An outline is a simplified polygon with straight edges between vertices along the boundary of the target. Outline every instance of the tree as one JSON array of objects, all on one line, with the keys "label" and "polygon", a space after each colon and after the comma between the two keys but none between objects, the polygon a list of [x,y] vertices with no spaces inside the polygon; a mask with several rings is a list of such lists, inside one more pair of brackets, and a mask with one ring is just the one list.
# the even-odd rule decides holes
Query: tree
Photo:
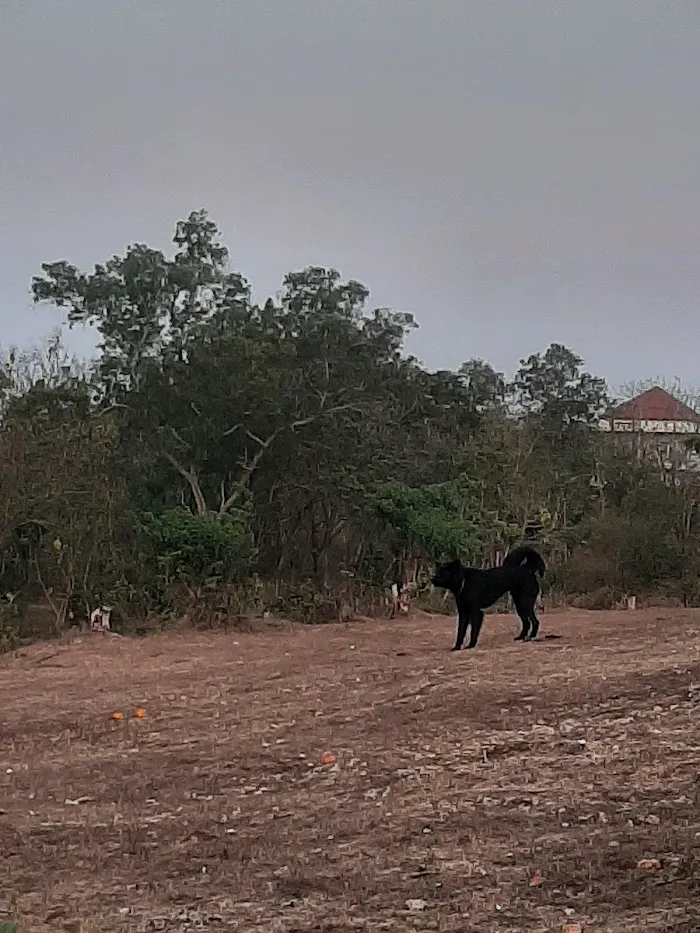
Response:
[{"label": "tree", "polygon": [[170,260],[160,251],[139,243],[129,246],[123,256],[115,256],[86,273],[64,260],[42,264],[42,274],[31,281],[34,302],[48,302],[67,310],[69,324],[84,323],[95,325],[101,336],[101,373],[106,393],[112,397],[118,390],[137,386],[148,363],[159,363],[164,355],[182,356],[189,338],[203,322],[215,319],[223,307],[230,313],[248,308],[249,285],[238,273],[228,271],[228,251],[220,243],[218,229],[204,210],[190,213],[188,219],[177,223],[173,240],[177,250]]},{"label": "tree", "polygon": [[554,343],[544,352],[524,359],[510,387],[512,406],[519,428],[524,457],[520,462],[519,477],[532,483],[529,489],[521,483],[514,497],[521,502],[529,499],[526,525],[545,527],[537,516],[547,514],[546,537],[553,556],[566,561],[576,538],[576,530],[595,503],[595,490],[591,487],[598,473],[601,439],[596,428],[598,420],[609,405],[605,381],[583,370],[583,360],[565,346]]},{"label": "tree", "polygon": [[88,387],[80,381],[47,388],[41,380],[7,404],[0,432],[0,484],[3,489],[3,510],[0,525],[0,551],[2,555],[2,585],[5,592],[19,590],[47,601],[53,610],[55,631],[63,629],[72,608],[94,606],[98,599],[111,598],[124,581],[132,555],[126,492],[121,465],[118,431],[113,414],[93,410]]},{"label": "tree", "polygon": [[482,413],[502,410],[505,404],[507,387],[505,378],[503,374],[495,371],[490,364],[480,359],[473,359],[463,363],[459,370],[468,392],[470,408],[474,411]]},{"label": "tree", "polygon": [[4,413],[11,401],[22,396],[35,386],[51,389],[71,384],[78,380],[84,383],[91,381],[91,368],[68,352],[63,343],[61,332],[56,331],[41,343],[28,349],[13,347],[4,352],[0,352],[0,414]]},{"label": "tree", "polygon": [[606,409],[609,403],[606,382],[602,379],[582,370],[583,360],[565,346],[554,343],[544,353],[534,354],[523,360],[510,388],[518,411],[529,417],[536,416],[542,424],[559,433],[572,426],[580,425],[591,426],[595,424]]},{"label": "tree", "polygon": [[[673,576],[677,588],[693,577],[699,532],[693,483],[661,489],[640,463],[608,448],[595,423],[607,404],[606,383],[586,371],[579,356],[558,343],[523,360],[511,384],[487,362],[475,356],[455,371],[429,371],[404,351],[406,337],[416,325],[411,315],[371,306],[368,287],[333,268],[311,266],[286,274],[276,295],[256,305],[244,275],[232,271],[218,229],[203,210],[176,224],[172,255],[137,243],[86,273],[64,261],[45,264],[33,283],[34,299],[67,308],[70,323],[91,322],[101,334],[100,357],[94,368],[78,372],[56,343],[37,359],[10,352],[0,370],[0,479],[3,483],[4,575],[26,592],[63,593],[93,599],[97,593],[120,591],[133,609],[208,613],[216,602],[223,614],[263,586],[276,610],[303,606],[303,617],[337,616],[337,602],[375,593],[390,580],[392,563],[455,554],[472,563],[493,562],[520,537],[535,535],[552,568],[550,578],[559,587],[579,585],[586,575],[612,589]],[[594,566],[589,562],[591,543],[609,558]]]}]

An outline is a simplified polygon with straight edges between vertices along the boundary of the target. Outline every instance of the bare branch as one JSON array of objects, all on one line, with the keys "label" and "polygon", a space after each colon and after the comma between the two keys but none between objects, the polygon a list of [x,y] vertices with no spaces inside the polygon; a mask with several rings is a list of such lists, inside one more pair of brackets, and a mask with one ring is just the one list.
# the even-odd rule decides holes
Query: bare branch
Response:
[{"label": "bare branch", "polygon": [[165,457],[175,469],[187,482],[192,492],[196,504],[198,516],[207,513],[207,505],[196,475],[193,471],[187,469],[171,454],[167,451],[162,451]]},{"label": "bare branch", "polygon": [[169,426],[169,429],[172,435],[178,443],[183,449],[186,449],[188,445],[187,443],[173,426]]},{"label": "bare branch", "polygon": [[108,414],[114,410],[121,409],[128,410],[129,406],[125,404],[113,402],[103,408],[96,409],[91,413],[91,417],[96,418],[101,418]]},{"label": "bare branch", "polygon": [[41,573],[38,557],[34,555],[34,562],[37,579],[48,602],[54,615],[55,634],[59,634],[63,631],[73,590],[72,579],[68,580],[69,590],[65,595],[62,604],[57,603],[53,598],[53,588],[47,587]]},{"label": "bare branch", "polygon": [[346,411],[351,411],[359,415],[364,415],[364,411],[356,406],[349,403],[345,403],[328,409],[324,409],[318,413],[312,416],[292,422],[291,429],[295,430],[300,427],[310,424],[318,420],[322,417],[337,414]]},{"label": "bare branch", "polygon": [[277,435],[281,432],[281,429],[277,429],[272,435],[265,440],[262,439],[249,430],[246,431],[247,436],[256,442],[263,449],[267,449]]},{"label": "bare branch", "polygon": [[250,462],[242,464],[242,477],[233,484],[234,488],[228,497],[222,500],[218,513],[220,517],[227,513],[248,487],[252,476],[259,464],[265,452],[284,429],[278,427],[265,441],[247,429],[246,434],[260,446]]},{"label": "bare branch", "polygon": [[292,431],[312,423],[315,421],[317,416],[315,416],[302,419],[300,419],[293,422],[290,427]]},{"label": "bare branch", "polygon": [[[227,498],[222,501],[219,511],[220,515],[227,512],[239,497],[242,491],[248,488],[252,475],[258,467],[265,452],[283,431],[285,427],[279,427],[264,439],[247,429],[245,434],[260,446],[250,462],[242,465],[243,476],[234,483],[234,490]],[[323,415],[329,415],[352,410],[359,414],[364,414],[359,408],[349,404],[343,404],[331,408],[309,417],[293,421],[289,427],[293,431],[313,423]],[[229,429],[229,434],[234,429]]]}]

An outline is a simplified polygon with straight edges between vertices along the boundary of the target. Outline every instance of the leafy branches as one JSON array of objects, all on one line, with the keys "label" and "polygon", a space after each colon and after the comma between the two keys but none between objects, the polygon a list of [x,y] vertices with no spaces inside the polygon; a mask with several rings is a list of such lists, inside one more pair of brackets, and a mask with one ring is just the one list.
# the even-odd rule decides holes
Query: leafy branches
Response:
[{"label": "leafy branches", "polygon": [[[2,486],[0,574],[7,591],[49,595],[57,606],[119,592],[130,605],[156,609],[173,600],[167,586],[178,581],[189,595],[257,573],[277,592],[316,589],[323,603],[335,606],[333,593],[387,582],[391,560],[456,555],[475,563],[489,560],[521,536],[536,534],[550,556],[555,579],[581,579],[575,564],[609,532],[608,558],[590,578],[623,581],[660,578],[660,570],[690,580],[700,529],[693,483],[671,488],[627,451],[613,451],[596,424],[608,401],[605,381],[587,372],[580,357],[559,343],[523,360],[512,381],[477,356],[454,371],[429,372],[404,351],[406,337],[417,325],[410,314],[371,306],[368,288],[330,268],[312,266],[286,274],[278,294],[256,305],[245,277],[232,269],[218,227],[203,210],[177,222],[170,255],[137,242],[86,272],[64,260],[44,264],[32,283],[33,299],[65,309],[70,323],[91,323],[100,334],[100,357],[93,369],[79,368],[57,344],[35,358],[7,354],[0,370],[0,480]],[[44,529],[31,545],[18,541],[17,528]]]}]

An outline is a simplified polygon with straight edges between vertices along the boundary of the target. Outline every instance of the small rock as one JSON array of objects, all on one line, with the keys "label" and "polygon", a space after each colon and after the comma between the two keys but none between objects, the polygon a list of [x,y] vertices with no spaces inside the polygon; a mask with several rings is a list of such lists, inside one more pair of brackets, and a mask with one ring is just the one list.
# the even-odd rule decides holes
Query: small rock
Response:
[{"label": "small rock", "polygon": [[422,899],[416,898],[411,898],[406,900],[406,907],[409,911],[413,912],[424,911],[428,905],[426,901]]},{"label": "small rock", "polygon": [[662,866],[659,860],[655,858],[641,859],[637,864],[637,869],[644,871],[652,871],[657,870]]}]

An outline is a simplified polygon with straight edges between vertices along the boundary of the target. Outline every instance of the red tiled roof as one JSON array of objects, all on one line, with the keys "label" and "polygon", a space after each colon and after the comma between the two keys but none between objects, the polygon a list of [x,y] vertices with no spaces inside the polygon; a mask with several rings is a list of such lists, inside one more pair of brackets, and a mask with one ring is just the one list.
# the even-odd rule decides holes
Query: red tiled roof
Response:
[{"label": "red tiled roof", "polygon": [[611,411],[609,417],[616,420],[653,421],[679,421],[692,422],[700,424],[700,415],[688,406],[674,397],[665,390],[657,386],[646,391],[638,396],[619,405]]}]

